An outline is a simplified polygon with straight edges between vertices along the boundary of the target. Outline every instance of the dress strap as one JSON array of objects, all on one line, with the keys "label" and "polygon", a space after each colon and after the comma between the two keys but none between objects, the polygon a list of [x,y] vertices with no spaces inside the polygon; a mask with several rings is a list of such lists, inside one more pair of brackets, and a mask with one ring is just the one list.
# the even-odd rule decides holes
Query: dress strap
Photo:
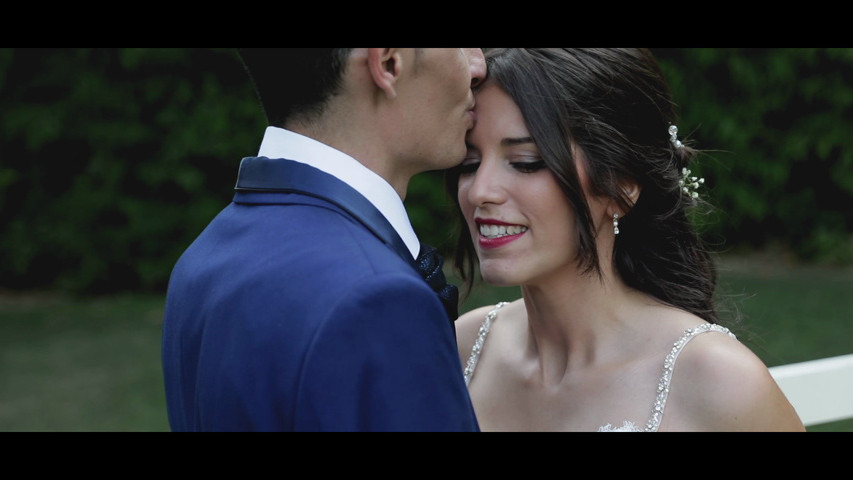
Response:
[{"label": "dress strap", "polygon": [[473,346],[464,371],[464,377],[466,386],[468,385],[478,362],[480,354],[482,350],[484,342],[493,321],[496,317],[499,310],[510,302],[499,302],[486,316],[478,332],[478,336]]},{"label": "dress strap", "polygon": [[657,397],[654,406],[652,415],[645,428],[645,432],[656,432],[660,425],[669,390],[676,358],[687,343],[698,334],[713,331],[724,333],[736,339],[736,336],[728,329],[722,326],[715,324],[705,323],[693,328],[687,329],[679,339],[674,344],[671,350],[664,361],[663,373],[658,385],[657,392]]}]

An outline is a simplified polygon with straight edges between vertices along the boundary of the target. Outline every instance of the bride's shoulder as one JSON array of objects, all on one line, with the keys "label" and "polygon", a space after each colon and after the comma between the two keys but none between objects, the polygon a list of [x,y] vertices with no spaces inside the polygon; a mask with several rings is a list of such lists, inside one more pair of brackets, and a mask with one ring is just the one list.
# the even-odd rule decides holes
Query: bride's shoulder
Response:
[{"label": "bride's shoulder", "polygon": [[457,341],[461,351],[470,352],[479,334],[481,328],[491,313],[491,319],[495,319],[500,311],[519,301],[510,303],[508,302],[502,302],[492,305],[486,305],[474,308],[464,313],[457,318],[455,325],[457,336]]},{"label": "bride's shoulder", "polygon": [[503,301],[496,304],[477,307],[470,310],[459,316],[456,322],[457,329],[463,325],[476,325],[477,329],[486,319],[491,313],[494,318],[501,311],[508,311],[524,300],[520,299],[512,302],[505,302]]},{"label": "bride's shoulder", "polygon": [[708,332],[693,339],[679,356],[673,378],[672,390],[678,392],[679,397],[689,396],[679,404],[698,408],[702,412],[694,412],[694,418],[706,418],[715,426],[733,430],[756,428],[770,428],[774,425],[785,424],[787,419],[791,419],[792,410],[762,360],[745,345],[731,336],[718,332],[714,333]]},{"label": "bride's shoulder", "polygon": [[482,321],[488,313],[490,311],[494,308],[494,305],[483,305],[485,306],[476,307],[460,315],[456,321],[457,325],[461,322],[473,322]]},{"label": "bride's shoulder", "polygon": [[501,303],[494,305],[486,305],[474,308],[466,312],[459,316],[455,323],[457,331],[457,335],[463,335],[467,336],[468,333],[472,333],[474,337],[488,315],[494,310],[501,308]]}]

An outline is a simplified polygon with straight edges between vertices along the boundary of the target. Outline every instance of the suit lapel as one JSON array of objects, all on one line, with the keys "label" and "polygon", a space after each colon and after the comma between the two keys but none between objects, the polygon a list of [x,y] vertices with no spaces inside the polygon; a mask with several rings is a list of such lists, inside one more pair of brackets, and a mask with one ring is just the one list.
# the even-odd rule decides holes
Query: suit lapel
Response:
[{"label": "suit lapel", "polygon": [[310,196],[331,202],[351,215],[411,265],[415,264],[410,252],[396,231],[380,211],[363,196],[350,186],[335,177],[308,165],[285,159],[272,159],[264,157],[247,157],[242,159],[235,188],[236,192],[267,192],[296,193]]}]

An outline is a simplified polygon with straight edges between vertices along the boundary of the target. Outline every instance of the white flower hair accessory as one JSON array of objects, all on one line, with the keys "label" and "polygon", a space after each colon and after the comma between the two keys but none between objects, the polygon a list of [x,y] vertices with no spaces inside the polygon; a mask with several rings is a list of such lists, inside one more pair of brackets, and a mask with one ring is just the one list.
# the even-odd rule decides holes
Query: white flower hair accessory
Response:
[{"label": "white flower hair accessory", "polygon": [[679,181],[679,185],[684,193],[694,199],[699,196],[697,190],[700,185],[704,183],[704,178],[700,178],[695,176],[690,176],[691,172],[688,168],[682,168],[682,177]]}]

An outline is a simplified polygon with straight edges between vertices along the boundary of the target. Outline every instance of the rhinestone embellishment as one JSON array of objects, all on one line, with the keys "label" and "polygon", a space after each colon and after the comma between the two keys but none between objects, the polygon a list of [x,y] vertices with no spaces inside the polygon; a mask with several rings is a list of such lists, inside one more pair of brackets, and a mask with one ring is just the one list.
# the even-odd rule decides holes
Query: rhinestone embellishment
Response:
[{"label": "rhinestone embellishment", "polygon": [[657,396],[651,417],[646,426],[645,432],[653,432],[657,431],[660,425],[668,394],[671,380],[676,358],[688,341],[698,334],[710,331],[715,331],[727,334],[733,338],[737,337],[725,327],[715,324],[703,324],[693,328],[687,329],[681,337],[674,344],[664,361],[663,373],[658,385],[657,392]]},{"label": "rhinestone embellishment", "polygon": [[469,383],[480,356],[485,338],[489,331],[492,323],[496,317],[499,310],[510,302],[499,302],[487,315],[478,332],[478,336],[472,349],[472,352],[468,359],[464,372],[464,378],[466,387]]}]

